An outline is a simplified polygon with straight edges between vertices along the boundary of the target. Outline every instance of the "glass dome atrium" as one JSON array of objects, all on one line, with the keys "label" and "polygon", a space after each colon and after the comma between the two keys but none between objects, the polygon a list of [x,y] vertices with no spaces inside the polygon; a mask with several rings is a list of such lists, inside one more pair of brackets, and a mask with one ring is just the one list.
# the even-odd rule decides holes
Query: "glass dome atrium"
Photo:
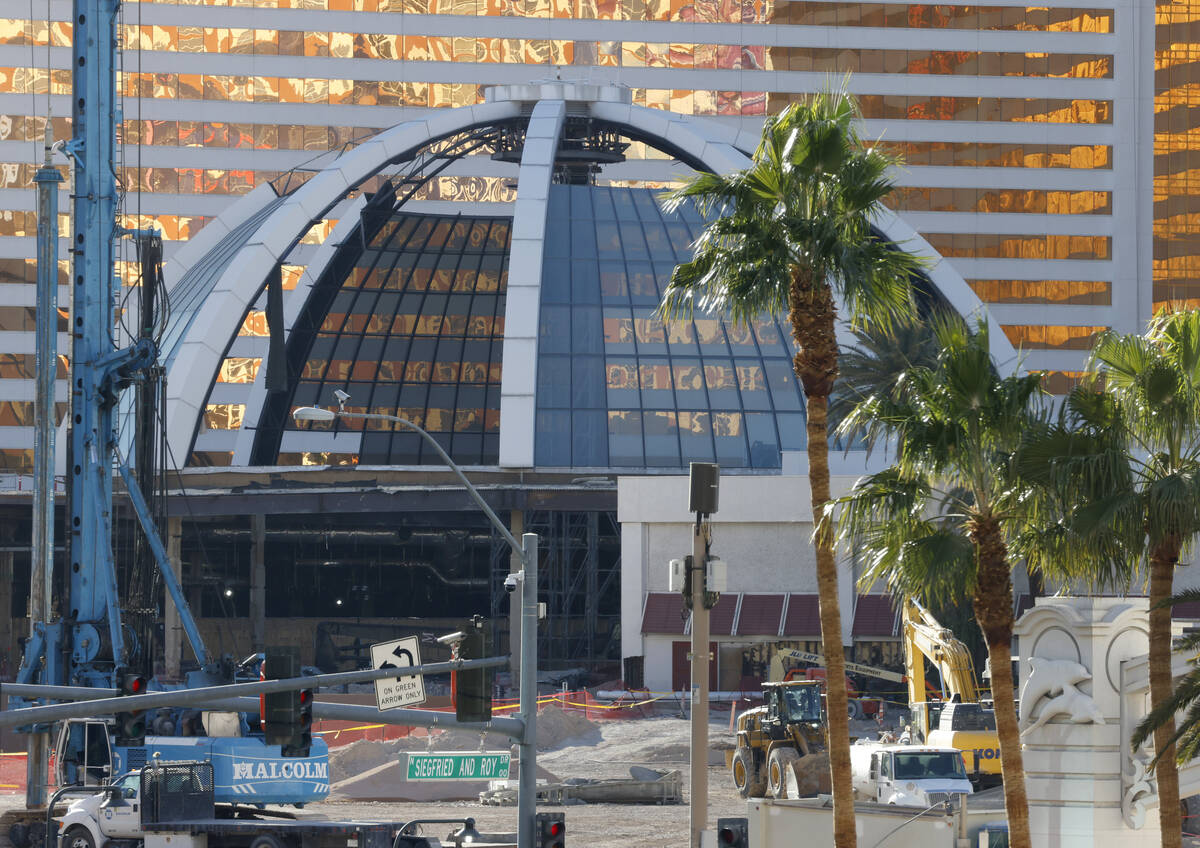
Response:
[{"label": "glass dome atrium", "polygon": [[[748,328],[705,314],[664,324],[655,313],[675,264],[687,259],[702,221],[690,206],[674,214],[662,211],[651,189],[580,185],[552,185],[544,250],[537,366],[535,464],[541,468],[685,467],[690,460],[718,461],[724,468],[778,468],[781,449],[802,449],[805,432],[801,391],[792,370],[790,338],[778,321],[765,317]],[[427,429],[460,465],[494,465],[498,462],[501,362],[511,218],[398,214],[382,216],[363,213],[364,237],[348,238],[309,297],[288,343],[288,359],[296,378],[288,394],[273,397],[256,440],[255,465],[294,465],[298,458],[280,453],[281,429],[298,427],[286,413],[296,406],[332,403],[335,388],[349,392],[348,410],[401,416]],[[337,427],[362,430],[359,465],[441,464],[434,453],[414,432],[382,422],[343,421]]]}]

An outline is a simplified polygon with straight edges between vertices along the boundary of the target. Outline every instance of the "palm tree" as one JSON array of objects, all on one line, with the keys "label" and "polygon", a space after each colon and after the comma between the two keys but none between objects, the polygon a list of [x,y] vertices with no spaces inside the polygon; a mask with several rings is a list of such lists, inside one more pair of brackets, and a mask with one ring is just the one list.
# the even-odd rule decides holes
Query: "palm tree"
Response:
[{"label": "palm tree", "polygon": [[822,637],[827,666],[831,782],[834,796],[834,831],[837,848],[856,845],[849,754],[849,732],[835,554],[829,525],[821,520],[830,497],[827,406],[838,375],[835,295],[840,297],[854,321],[885,323],[912,312],[910,277],[922,263],[872,233],[872,210],[893,188],[888,172],[897,160],[877,149],[863,147],[856,131],[860,117],[855,99],[844,90],[814,95],[808,102],[794,104],[765,121],[761,139],[749,168],[725,176],[702,172],[666,199],[668,210],[693,201],[709,222],[696,242],[694,259],[675,268],[661,308],[664,319],[688,314],[694,309],[727,313],[734,321],[747,323],[766,313],[787,311],[797,349],[794,366],[807,400],[807,441]]},{"label": "palm tree", "polygon": [[[908,368],[915,365],[932,365],[936,360],[938,351],[936,339],[927,321],[915,317],[894,322],[891,326],[875,326],[858,328],[853,331],[855,345],[839,353],[839,378],[836,390],[830,400],[829,413],[830,424],[836,428],[856,405],[876,393],[892,391],[899,376]],[[851,440],[861,434],[856,433],[846,434]]]},{"label": "palm tree", "polygon": [[[1135,750],[1151,737],[1160,726],[1173,721],[1177,713],[1186,710],[1186,714],[1174,732],[1171,741],[1175,746],[1175,763],[1182,765],[1200,755],[1200,655],[1200,630],[1184,634],[1174,645],[1176,650],[1193,658],[1189,660],[1192,670],[1183,676],[1169,699],[1157,704],[1136,728],[1131,744]],[[1200,602],[1200,589],[1189,589],[1172,596],[1167,605]]]},{"label": "palm tree", "polygon": [[980,320],[972,333],[962,319],[945,319],[935,323],[934,332],[941,349],[935,366],[914,366],[904,371],[891,392],[874,394],[858,405],[841,426],[844,431],[861,427],[870,441],[886,435],[894,440],[897,461],[884,471],[863,478],[838,504],[840,535],[866,554],[863,583],[883,579],[898,593],[932,603],[970,596],[989,656],[1010,841],[1014,848],[1031,848],[1029,818],[1010,658],[1014,613],[1010,560],[1027,523],[1037,520],[1038,498],[1032,496],[1017,474],[1016,463],[1023,433],[1040,412],[1041,375],[1000,377],[990,356],[988,325]]},{"label": "palm tree", "polygon": [[1200,531],[1200,311],[1162,311],[1156,314],[1144,335],[1106,332],[1097,339],[1090,362],[1095,381],[1091,400],[1079,390],[1076,416],[1098,435],[1075,451],[1076,461],[1070,470],[1083,496],[1070,521],[1072,531],[1082,539],[1104,534],[1119,536],[1127,563],[1147,562],[1149,573],[1149,668],[1152,720],[1138,730],[1139,745],[1153,729],[1162,845],[1174,848],[1182,843],[1174,711],[1162,705],[1172,703],[1170,598],[1173,592],[1174,571],[1182,551]]}]

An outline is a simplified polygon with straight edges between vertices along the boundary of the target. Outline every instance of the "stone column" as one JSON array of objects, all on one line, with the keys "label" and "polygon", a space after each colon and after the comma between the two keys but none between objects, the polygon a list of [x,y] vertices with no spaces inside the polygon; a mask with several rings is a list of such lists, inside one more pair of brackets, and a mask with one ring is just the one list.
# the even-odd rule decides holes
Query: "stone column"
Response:
[{"label": "stone column", "polygon": [[[165,593],[164,618],[164,672],[167,679],[173,681],[180,680],[183,645],[183,630],[179,612],[169,593]],[[183,585],[181,552],[182,522],[181,517],[174,516],[167,518],[167,550],[170,566],[181,586]]]},{"label": "stone column", "polygon": [[1143,798],[1150,793],[1147,784],[1132,786],[1130,780],[1138,765],[1128,750],[1130,719],[1123,705],[1127,662],[1148,652],[1148,610],[1146,598],[1040,598],[1014,627],[1020,660],[1020,719],[1033,844],[1058,848],[1130,848],[1161,844],[1157,815],[1145,815]]},{"label": "stone column", "polygon": [[260,652],[265,650],[265,545],[266,533],[265,514],[255,514],[251,516],[252,540],[250,575],[250,611],[253,651]]}]

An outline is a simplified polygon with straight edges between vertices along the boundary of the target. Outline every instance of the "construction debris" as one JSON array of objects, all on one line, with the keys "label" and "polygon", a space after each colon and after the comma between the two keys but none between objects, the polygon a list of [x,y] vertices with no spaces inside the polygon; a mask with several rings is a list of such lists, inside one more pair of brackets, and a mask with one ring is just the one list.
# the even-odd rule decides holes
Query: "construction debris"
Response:
[{"label": "construction debris", "polygon": [[[682,804],[682,775],[678,769],[660,772],[642,767],[632,767],[629,779],[569,779],[560,783],[549,783],[537,786],[537,802],[548,805],[567,805],[591,803],[652,804]],[[500,806],[515,806],[517,802],[516,781],[503,781],[501,786],[493,786],[478,795],[482,804]]]}]

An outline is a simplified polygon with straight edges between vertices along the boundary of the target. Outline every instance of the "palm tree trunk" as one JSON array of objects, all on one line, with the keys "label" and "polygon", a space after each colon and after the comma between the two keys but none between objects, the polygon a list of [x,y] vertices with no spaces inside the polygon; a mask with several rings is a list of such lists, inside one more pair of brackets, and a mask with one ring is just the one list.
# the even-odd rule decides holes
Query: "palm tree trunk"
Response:
[{"label": "palm tree trunk", "polygon": [[[1150,561],[1149,604],[1149,653],[1148,660],[1151,708],[1170,697],[1173,687],[1171,664],[1171,608],[1158,606],[1173,593],[1173,574],[1180,547],[1174,539],[1170,537],[1152,551]],[[1181,844],[1181,815],[1179,791],[1179,779],[1174,746],[1168,743],[1175,731],[1175,723],[1173,717],[1154,731],[1154,745],[1157,756],[1156,776],[1161,834],[1161,845],[1165,848],[1178,848]]]},{"label": "palm tree trunk", "polygon": [[795,370],[805,389],[807,404],[807,449],[813,520],[816,528],[816,564],[822,645],[827,670],[826,678],[830,772],[833,795],[833,828],[835,848],[855,848],[857,843],[850,761],[848,708],[837,571],[831,523],[825,519],[824,511],[831,498],[828,456],[828,401],[837,373],[836,311],[831,293],[823,277],[805,268],[794,268],[789,303],[793,334],[799,350],[795,359]]},{"label": "palm tree trunk", "polygon": [[1032,848],[1028,803],[1011,664],[1013,619],[1013,599],[1010,567],[1007,561],[1007,550],[996,518],[981,518],[969,529],[977,558],[976,590],[974,600],[975,613],[988,649],[1006,810],[1011,848]]}]

